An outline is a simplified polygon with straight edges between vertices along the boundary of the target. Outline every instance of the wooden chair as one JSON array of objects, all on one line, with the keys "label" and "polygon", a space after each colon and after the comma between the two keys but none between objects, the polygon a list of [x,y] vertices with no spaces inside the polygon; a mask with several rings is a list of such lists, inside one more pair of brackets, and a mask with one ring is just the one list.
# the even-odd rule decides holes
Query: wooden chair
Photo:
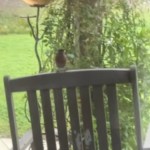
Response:
[{"label": "wooden chair", "polygon": [[[137,84],[137,77],[135,67],[130,69],[92,69],[76,70],[59,73],[53,73],[41,74],[13,79],[9,78],[8,76],[4,77],[4,81],[6,94],[11,133],[13,144],[13,150],[20,150],[20,143],[18,139],[17,130],[14,112],[12,95],[17,92],[26,92],[27,94],[31,119],[34,146],[35,150],[43,150],[43,137],[42,132],[45,131],[45,140],[47,144],[46,146],[48,150],[69,150],[106,150],[110,149],[115,150],[122,150],[122,141],[120,123],[118,109],[118,102],[117,98],[118,92],[118,85],[129,85],[131,88],[133,105],[135,124],[136,140],[137,146],[136,150],[142,150],[142,139],[141,132],[139,104]],[[39,108],[39,98],[44,122],[44,130],[41,126]],[[58,137],[56,137],[56,131],[58,131]]]}]

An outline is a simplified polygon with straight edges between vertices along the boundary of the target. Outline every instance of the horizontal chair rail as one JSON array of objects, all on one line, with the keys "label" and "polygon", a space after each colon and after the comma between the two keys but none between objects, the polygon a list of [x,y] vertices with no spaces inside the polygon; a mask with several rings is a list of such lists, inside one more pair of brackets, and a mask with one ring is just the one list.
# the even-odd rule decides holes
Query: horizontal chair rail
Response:
[{"label": "horizontal chair rail", "polygon": [[[93,70],[91,73],[91,69],[86,69],[79,72],[78,70],[74,71],[70,71],[63,73],[59,73],[43,74],[35,75],[28,77],[13,79],[9,79],[10,85],[10,91],[14,92],[17,91],[32,90],[38,89],[55,88],[63,88],[65,82],[65,87],[79,86],[83,86],[90,85],[91,83],[96,85],[99,84],[105,84],[122,83],[126,83],[130,82],[130,76],[131,70],[129,69],[99,69]],[[28,83],[32,83],[31,82],[33,83],[29,85]],[[106,77],[106,73],[107,71],[107,75]]]}]

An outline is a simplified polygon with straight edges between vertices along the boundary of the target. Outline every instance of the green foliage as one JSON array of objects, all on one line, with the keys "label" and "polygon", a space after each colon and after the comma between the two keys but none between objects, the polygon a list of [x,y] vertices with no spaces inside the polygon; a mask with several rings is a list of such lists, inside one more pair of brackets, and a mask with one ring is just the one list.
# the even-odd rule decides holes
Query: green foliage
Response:
[{"label": "green foliage", "polygon": [[[44,36],[43,41],[44,44],[47,49],[46,53],[45,53],[47,57],[45,63],[45,68],[46,70],[50,68],[52,69],[50,70],[54,70],[55,66],[53,62],[54,60],[54,56],[57,49],[62,48],[66,48],[70,42],[72,42],[73,39],[70,40],[70,39],[67,38],[68,34],[69,31],[66,31],[66,26],[68,25],[68,21],[66,19],[64,6],[62,3],[59,8],[57,4],[55,8],[53,5],[52,5],[48,11],[48,12],[47,16],[42,24],[46,28],[46,32]],[[69,42],[67,41],[69,40]]]},{"label": "green foliage", "polygon": [[[149,65],[149,59],[150,55],[149,50],[149,29],[146,25],[144,16],[142,10],[136,6],[130,5],[123,1],[119,1],[115,3],[104,3],[102,4],[99,0],[88,3],[74,1],[70,2],[66,0],[59,5],[60,6],[54,4],[49,8],[47,16],[42,24],[48,29],[44,37],[43,42],[48,48],[47,56],[47,60],[53,60],[54,54],[56,49],[60,48],[64,48],[68,56],[68,68],[83,68],[106,67],[128,67],[131,65],[135,64],[138,66],[139,86],[139,91],[141,103],[142,116],[142,120],[144,125],[144,130],[147,125],[149,120],[148,117],[149,112],[147,107],[150,102],[149,94],[149,90],[144,90],[148,88],[148,82],[150,81],[148,75],[150,72]],[[123,87],[121,91],[123,94],[119,95],[119,103],[122,133],[123,145],[123,150],[130,149],[135,149],[135,137],[134,128],[133,124],[134,120],[131,116],[133,109],[131,106],[130,94],[129,90],[125,91]],[[54,67],[53,61],[51,61],[52,66]],[[127,96],[121,96],[125,94]]]},{"label": "green foliage", "polygon": [[[103,12],[99,11],[100,6],[95,7],[94,9],[89,5],[72,4],[71,11],[67,8],[66,4],[63,4],[58,7],[57,6],[52,6],[49,8],[48,15],[45,19],[43,25],[48,29],[44,37],[43,43],[49,48],[48,57],[52,53],[59,48],[65,48],[70,62],[72,64],[71,68],[78,67],[82,68],[89,67],[115,67],[120,66],[125,67],[137,62],[141,51],[143,52],[143,48],[147,53],[147,46],[147,39],[148,35],[146,33],[148,32],[145,26],[144,21],[139,10],[135,8],[134,10],[130,8],[125,4],[121,4],[116,5],[110,7],[112,8],[106,8],[110,11]],[[71,15],[67,15],[70,11]],[[76,7],[78,5],[78,10]]]}]

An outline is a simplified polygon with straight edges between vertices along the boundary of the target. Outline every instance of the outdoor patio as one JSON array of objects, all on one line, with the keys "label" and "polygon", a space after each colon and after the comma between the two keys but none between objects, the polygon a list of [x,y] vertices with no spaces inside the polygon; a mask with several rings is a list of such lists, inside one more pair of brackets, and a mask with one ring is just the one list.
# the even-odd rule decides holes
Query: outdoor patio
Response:
[{"label": "outdoor patio", "polygon": [[116,1],[86,0],[71,1],[67,0],[0,0],[0,80],[1,78],[0,91],[0,150],[29,150],[30,146],[34,150],[102,150],[110,149],[115,150],[129,149],[136,150],[150,150],[150,111],[149,107],[150,103],[150,68],[150,44],[149,40],[150,34],[150,21],[149,0],[140,1],[136,0]]}]

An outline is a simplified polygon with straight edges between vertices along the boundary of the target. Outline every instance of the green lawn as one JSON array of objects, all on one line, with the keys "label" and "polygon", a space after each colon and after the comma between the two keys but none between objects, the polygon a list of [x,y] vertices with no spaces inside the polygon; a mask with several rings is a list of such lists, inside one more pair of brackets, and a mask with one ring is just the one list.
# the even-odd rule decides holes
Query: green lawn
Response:
[{"label": "green lawn", "polygon": [[[0,136],[5,136],[9,135],[9,126],[8,121],[6,104],[5,99],[3,83],[3,79],[4,75],[9,75],[12,77],[16,77],[33,74],[37,72],[38,68],[36,60],[33,49],[34,49],[34,42],[31,36],[27,34],[10,34],[6,35],[0,35]],[[17,101],[17,108],[16,106],[17,112],[17,117],[19,121],[19,124],[23,126],[23,131],[28,126],[26,122],[26,120],[24,116],[24,100],[22,100],[22,96],[20,96],[19,103]]]}]

